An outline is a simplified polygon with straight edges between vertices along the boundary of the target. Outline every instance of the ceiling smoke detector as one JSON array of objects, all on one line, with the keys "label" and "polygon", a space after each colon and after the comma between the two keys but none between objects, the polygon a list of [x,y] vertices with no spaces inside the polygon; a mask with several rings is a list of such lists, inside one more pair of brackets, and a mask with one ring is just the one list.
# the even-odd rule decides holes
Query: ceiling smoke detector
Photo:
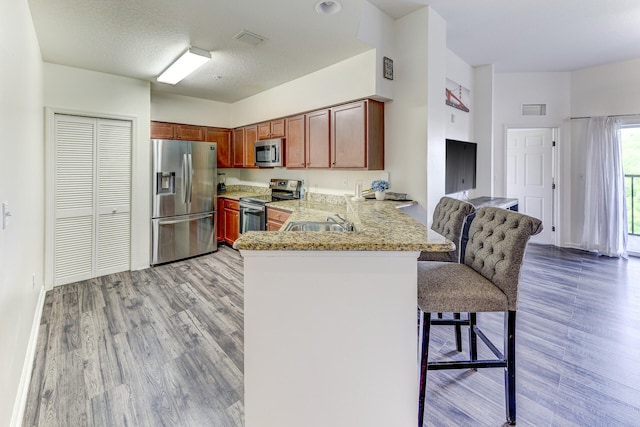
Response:
[{"label": "ceiling smoke detector", "polygon": [[240,41],[251,45],[255,47],[267,40],[266,38],[257,34],[250,32],[246,30],[242,30],[240,33],[236,34],[233,38]]},{"label": "ceiling smoke detector", "polygon": [[323,15],[332,15],[340,12],[342,8],[342,4],[338,1],[332,1],[329,0],[325,1],[321,1],[315,4],[315,8],[316,12]]}]

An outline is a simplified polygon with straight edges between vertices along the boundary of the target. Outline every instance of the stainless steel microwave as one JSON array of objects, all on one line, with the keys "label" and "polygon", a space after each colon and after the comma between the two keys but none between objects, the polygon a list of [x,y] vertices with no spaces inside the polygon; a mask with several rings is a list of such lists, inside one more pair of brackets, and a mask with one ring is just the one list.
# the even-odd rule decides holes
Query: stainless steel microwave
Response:
[{"label": "stainless steel microwave", "polygon": [[268,167],[283,166],[283,141],[280,137],[276,139],[262,140],[254,142],[255,165],[259,167]]}]

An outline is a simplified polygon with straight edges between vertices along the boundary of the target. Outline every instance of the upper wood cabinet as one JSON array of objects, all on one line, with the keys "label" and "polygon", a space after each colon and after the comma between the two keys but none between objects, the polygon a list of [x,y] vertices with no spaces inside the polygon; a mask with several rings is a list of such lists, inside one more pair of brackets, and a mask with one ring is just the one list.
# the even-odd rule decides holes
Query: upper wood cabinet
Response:
[{"label": "upper wood cabinet", "polygon": [[278,119],[270,121],[261,123],[257,125],[257,136],[259,140],[274,138],[281,138],[285,137],[285,119]]},{"label": "upper wood cabinet", "polygon": [[152,121],[151,124],[150,134],[152,139],[186,140],[195,141],[204,141],[206,128],[205,126],[201,126],[164,122],[160,122]]},{"label": "upper wood cabinet", "polygon": [[379,170],[384,169],[384,103],[372,100],[365,100],[333,107],[331,111],[331,168],[337,168]]},{"label": "upper wood cabinet", "polygon": [[235,129],[233,131],[233,167],[239,168],[246,167],[248,168],[255,167],[255,160],[254,143],[257,139],[257,125],[253,125]]},{"label": "upper wood cabinet", "polygon": [[150,131],[151,139],[175,139],[175,123],[171,123],[161,122],[152,121],[150,125]]},{"label": "upper wood cabinet", "polygon": [[205,137],[206,127],[202,126],[189,125],[183,124],[176,124],[176,139],[182,140],[197,141],[204,141]]},{"label": "upper wood cabinet", "polygon": [[305,115],[299,115],[297,116],[286,118],[286,128],[287,140],[286,138],[285,156],[286,160],[285,165],[288,168],[302,168],[306,167],[305,132]]},{"label": "upper wood cabinet", "polygon": [[232,156],[231,135],[231,131],[228,129],[212,128],[206,127],[205,142],[215,142],[217,145],[217,164],[218,168],[228,168],[232,167]]},{"label": "upper wood cabinet", "polygon": [[305,114],[305,128],[306,168],[329,168],[331,159],[330,154],[330,110],[327,109]]}]

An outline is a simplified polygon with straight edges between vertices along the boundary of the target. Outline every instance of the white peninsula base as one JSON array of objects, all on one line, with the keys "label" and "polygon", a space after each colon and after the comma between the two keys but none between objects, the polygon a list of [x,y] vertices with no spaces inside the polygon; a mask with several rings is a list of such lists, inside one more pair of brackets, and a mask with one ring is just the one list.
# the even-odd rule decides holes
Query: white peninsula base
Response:
[{"label": "white peninsula base", "polygon": [[418,386],[416,309],[417,251],[273,251],[241,250],[244,261],[244,283],[245,427],[412,427],[417,425],[417,397]]}]

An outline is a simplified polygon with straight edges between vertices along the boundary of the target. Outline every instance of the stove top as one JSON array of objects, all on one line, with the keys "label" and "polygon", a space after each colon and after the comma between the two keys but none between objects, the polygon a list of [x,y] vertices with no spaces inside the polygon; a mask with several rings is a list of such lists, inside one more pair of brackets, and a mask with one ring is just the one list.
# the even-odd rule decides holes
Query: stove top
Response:
[{"label": "stove top", "polygon": [[271,194],[260,195],[244,197],[240,197],[240,201],[247,203],[264,204],[274,201],[291,200],[296,200],[300,198],[301,181],[280,179],[271,179],[269,186],[271,189]]}]

